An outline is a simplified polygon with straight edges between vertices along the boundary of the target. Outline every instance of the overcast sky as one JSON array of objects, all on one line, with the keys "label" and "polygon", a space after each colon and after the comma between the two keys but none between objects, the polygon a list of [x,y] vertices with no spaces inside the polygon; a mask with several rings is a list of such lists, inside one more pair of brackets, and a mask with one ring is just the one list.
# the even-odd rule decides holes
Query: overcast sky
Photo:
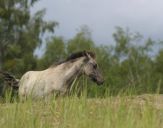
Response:
[{"label": "overcast sky", "polygon": [[113,39],[112,38],[112,34],[115,30],[115,26],[120,26],[125,28],[127,27],[133,32],[140,32],[145,38],[150,37],[156,40],[163,40],[163,0],[41,0],[34,6],[33,11],[35,11],[42,8],[46,8],[46,12],[45,19],[48,20],[54,20],[59,22],[59,26],[56,30],[56,34],[62,36],[66,39],[72,38],[76,33],[78,28],[83,25],[88,25],[92,32],[92,37],[95,42],[99,44],[107,44],[112,43]]}]

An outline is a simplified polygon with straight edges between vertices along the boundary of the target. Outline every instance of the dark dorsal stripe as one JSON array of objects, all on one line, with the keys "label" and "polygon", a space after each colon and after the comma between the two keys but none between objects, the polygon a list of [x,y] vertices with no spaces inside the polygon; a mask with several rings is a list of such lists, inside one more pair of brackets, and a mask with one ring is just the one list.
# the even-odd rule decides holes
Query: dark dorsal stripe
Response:
[{"label": "dark dorsal stripe", "polygon": [[95,53],[90,51],[78,51],[80,52],[73,53],[65,60],[61,61],[57,63],[55,63],[49,67],[53,67],[61,64],[75,59],[82,57],[87,56],[87,54],[91,56],[91,57],[95,59]]}]

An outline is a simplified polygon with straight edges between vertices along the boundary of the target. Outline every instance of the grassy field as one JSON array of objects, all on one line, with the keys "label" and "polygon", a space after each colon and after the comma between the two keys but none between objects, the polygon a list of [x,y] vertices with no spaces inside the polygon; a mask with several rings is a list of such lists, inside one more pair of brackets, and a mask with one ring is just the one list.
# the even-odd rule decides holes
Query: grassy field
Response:
[{"label": "grassy field", "polygon": [[94,98],[90,99],[83,96],[79,98],[75,96],[53,99],[47,102],[43,101],[37,101],[33,102],[29,100],[23,103],[16,101],[12,103],[8,102],[2,103],[0,105],[0,128],[163,128],[163,95],[141,95],[139,96],[122,96],[112,97],[100,99]]}]

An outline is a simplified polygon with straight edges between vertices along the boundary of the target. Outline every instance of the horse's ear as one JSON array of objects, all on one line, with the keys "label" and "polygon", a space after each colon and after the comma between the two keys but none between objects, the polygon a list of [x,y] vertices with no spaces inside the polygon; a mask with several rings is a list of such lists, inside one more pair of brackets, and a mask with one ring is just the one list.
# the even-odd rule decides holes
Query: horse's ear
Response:
[{"label": "horse's ear", "polygon": [[84,49],[83,54],[86,58],[85,57],[84,62],[88,62],[90,60],[90,56],[87,52],[87,50],[86,52]]},{"label": "horse's ear", "polygon": [[96,58],[96,56],[95,52],[90,52],[90,56],[94,59]]},{"label": "horse's ear", "polygon": [[89,58],[91,58],[95,59],[96,57],[94,52],[88,52],[90,51],[86,52],[86,56]]},{"label": "horse's ear", "polygon": [[91,59],[91,57],[89,53],[87,52],[85,52],[86,57],[89,59]]}]

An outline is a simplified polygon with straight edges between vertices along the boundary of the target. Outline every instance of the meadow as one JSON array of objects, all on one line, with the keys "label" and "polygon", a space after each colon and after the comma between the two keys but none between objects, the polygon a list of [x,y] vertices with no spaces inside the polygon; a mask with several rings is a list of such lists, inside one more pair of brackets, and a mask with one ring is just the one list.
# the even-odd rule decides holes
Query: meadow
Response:
[{"label": "meadow", "polygon": [[87,98],[86,96],[82,96],[78,97],[74,95],[72,96],[61,97],[57,98],[58,99],[53,98],[47,101],[36,101],[28,100],[24,102],[20,102],[16,100],[11,103],[7,98],[5,102],[0,102],[0,128],[163,128],[163,95],[147,95],[131,96],[111,96],[103,98]]},{"label": "meadow", "polygon": [[[4,82],[4,78],[0,75],[0,128],[163,128],[163,94],[163,67],[163,39],[156,40],[157,34],[156,32],[152,37],[146,37],[147,33],[143,33],[135,32],[129,29],[128,25],[124,28],[115,24],[115,29],[112,34],[113,38],[105,41],[107,42],[96,42],[91,35],[95,33],[87,25],[83,25],[75,29],[77,30],[73,37],[69,39],[63,35],[58,35],[55,33],[58,28],[60,21],[49,21],[44,18],[46,11],[44,8],[36,11],[34,14],[31,13],[32,9],[39,0],[1,0],[0,13],[0,71],[4,71],[10,73],[16,78],[21,78],[24,73],[32,70],[36,71],[46,69],[55,63],[65,60],[73,53],[80,51],[93,51],[96,55],[96,60],[105,80],[105,84],[103,87],[91,86],[95,84],[85,81],[84,78],[77,84],[80,86],[74,86],[81,91],[85,86],[89,85],[87,89],[88,93],[78,96],[75,94],[63,97],[53,98],[47,101],[42,100],[36,101],[28,100],[24,102],[20,102],[17,98],[11,100],[11,93],[8,93],[3,97],[7,83]],[[116,6],[120,5],[118,0]],[[79,93],[76,89],[74,92]],[[106,25],[106,29],[110,28]],[[99,29],[99,34],[101,29]]]}]

